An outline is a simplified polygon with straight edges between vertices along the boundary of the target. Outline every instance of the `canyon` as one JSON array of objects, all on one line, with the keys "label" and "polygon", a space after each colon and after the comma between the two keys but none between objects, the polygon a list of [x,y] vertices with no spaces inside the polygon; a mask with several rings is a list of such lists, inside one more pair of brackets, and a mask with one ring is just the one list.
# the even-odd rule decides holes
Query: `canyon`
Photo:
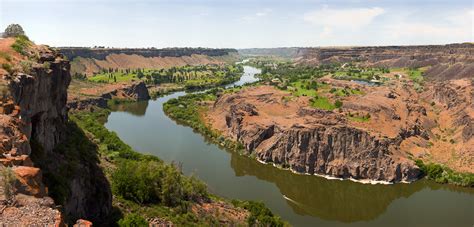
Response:
[{"label": "canyon", "polygon": [[[317,65],[339,62],[361,61],[368,66],[405,67],[429,67],[425,74],[430,80],[422,93],[416,92],[408,81],[387,86],[365,86],[352,81],[342,81],[327,77],[319,78],[318,82],[341,88],[357,89],[364,94],[342,98],[343,106],[338,112],[309,108],[310,97],[295,97],[268,84],[245,88],[236,92],[220,94],[215,101],[200,103],[209,109],[204,116],[205,122],[225,136],[243,144],[247,154],[262,162],[269,163],[300,173],[329,176],[366,182],[412,182],[420,178],[420,170],[413,159],[421,158],[445,165],[459,172],[473,172],[474,143],[472,59],[470,43],[442,47],[435,46],[410,48],[401,47],[334,49],[293,49],[285,57],[291,56],[297,65]],[[0,41],[0,51],[10,54],[13,60],[0,59],[1,63],[8,63],[16,67],[14,73],[0,68],[3,97],[0,108],[1,132],[0,162],[11,169],[17,180],[13,183],[16,189],[15,203],[9,198],[1,198],[0,224],[33,224],[62,225],[83,218],[99,224],[112,213],[112,190],[101,163],[108,164],[97,152],[97,145],[88,140],[83,142],[89,152],[83,153],[66,143],[82,131],[68,119],[68,111],[96,111],[94,107],[107,108],[111,100],[142,102],[150,99],[150,90],[157,88],[148,86],[142,81],[133,81],[129,83],[97,84],[71,80],[71,73],[91,75],[101,70],[111,68],[163,68],[182,65],[225,64],[240,58],[234,49],[164,49],[50,48],[38,45],[30,45],[25,56],[10,49],[15,39],[7,38]],[[203,214],[220,209],[222,215],[236,218],[225,219],[222,223],[243,222],[250,214],[243,209],[234,207],[225,202],[205,203],[193,206],[194,212]],[[346,116],[351,113],[370,114],[370,122],[352,121]],[[157,223],[166,222],[160,219],[152,219]],[[28,67],[22,67],[22,62],[28,62]],[[329,97],[332,102],[337,97]]]}]

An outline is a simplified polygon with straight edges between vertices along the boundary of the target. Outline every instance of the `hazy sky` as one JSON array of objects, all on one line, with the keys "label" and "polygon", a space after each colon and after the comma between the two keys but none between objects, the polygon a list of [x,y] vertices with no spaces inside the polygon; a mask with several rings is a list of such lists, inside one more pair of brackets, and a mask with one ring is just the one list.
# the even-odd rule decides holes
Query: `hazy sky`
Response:
[{"label": "hazy sky", "polygon": [[229,47],[236,48],[259,47],[304,46],[376,45],[439,44],[474,41],[474,0],[437,0],[431,1],[385,0],[335,0],[329,1],[307,0],[263,0],[259,1],[241,0],[141,0],[137,1],[87,0],[0,0],[0,29],[2,30],[10,23],[20,23],[31,39],[38,43],[54,46],[85,46],[142,47]]}]

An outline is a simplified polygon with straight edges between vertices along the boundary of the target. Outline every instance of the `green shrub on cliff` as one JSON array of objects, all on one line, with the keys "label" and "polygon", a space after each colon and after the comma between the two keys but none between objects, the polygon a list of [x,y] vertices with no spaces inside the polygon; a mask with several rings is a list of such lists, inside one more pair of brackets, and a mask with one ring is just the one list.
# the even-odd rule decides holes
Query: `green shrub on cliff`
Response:
[{"label": "green shrub on cliff", "polygon": [[474,187],[474,174],[470,173],[462,173],[456,172],[447,167],[438,164],[432,163],[426,164],[421,160],[416,160],[415,162],[422,172],[427,178],[435,181],[438,183],[446,183],[463,186],[468,187]]},{"label": "green shrub on cliff", "polygon": [[280,217],[274,216],[270,209],[265,206],[262,202],[232,200],[233,206],[241,207],[249,211],[250,215],[247,220],[249,226],[271,226],[273,227],[286,226],[286,222],[282,221]]},{"label": "green shrub on cliff", "polygon": [[12,45],[11,47],[17,52],[23,55],[26,55],[27,53],[27,48],[32,45],[32,43],[28,38],[28,37],[24,35],[20,35],[19,37],[18,35],[15,41]]}]

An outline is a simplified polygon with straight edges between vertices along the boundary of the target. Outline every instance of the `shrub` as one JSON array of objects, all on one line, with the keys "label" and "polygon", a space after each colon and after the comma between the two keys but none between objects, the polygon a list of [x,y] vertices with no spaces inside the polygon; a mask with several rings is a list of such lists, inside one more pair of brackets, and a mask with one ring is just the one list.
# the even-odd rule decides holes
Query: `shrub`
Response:
[{"label": "shrub", "polygon": [[126,199],[129,199],[141,204],[146,203],[161,202],[168,206],[177,206],[185,204],[188,201],[198,201],[203,198],[207,198],[208,194],[206,185],[194,177],[189,178],[184,176],[174,165],[169,165],[152,160],[132,161],[134,160],[123,160],[112,176],[112,188],[114,192]]},{"label": "shrub", "polygon": [[262,202],[232,200],[233,205],[239,207],[243,208],[249,211],[250,215],[247,220],[249,226],[285,226],[286,224],[280,217],[274,216],[270,209],[265,206]]},{"label": "shrub", "polygon": [[339,100],[336,100],[335,105],[336,108],[341,108],[343,104],[343,102]]},{"label": "shrub", "polygon": [[118,225],[121,227],[148,227],[149,224],[148,223],[146,220],[146,219],[139,215],[134,213],[133,213],[126,215],[126,216],[118,221]]},{"label": "shrub", "polygon": [[31,45],[31,41],[26,37],[27,36],[21,35],[17,37],[15,43],[13,43],[11,47],[17,52],[23,55],[26,55],[27,48]]},{"label": "shrub", "polygon": [[10,75],[11,73],[12,75],[13,71],[12,65],[11,65],[7,63],[3,63],[2,66],[2,68],[6,70]]},{"label": "shrub", "polygon": [[14,195],[14,189],[15,191],[14,184],[16,180],[16,177],[11,168],[9,167],[0,166],[0,174],[3,181],[2,183],[3,191],[5,198],[8,201],[12,199]]},{"label": "shrub", "polygon": [[446,167],[440,166],[442,165],[432,163],[426,164],[421,160],[416,160],[415,163],[426,177],[439,183],[448,183],[461,186],[474,187],[474,174],[470,173],[459,173],[452,170]]}]

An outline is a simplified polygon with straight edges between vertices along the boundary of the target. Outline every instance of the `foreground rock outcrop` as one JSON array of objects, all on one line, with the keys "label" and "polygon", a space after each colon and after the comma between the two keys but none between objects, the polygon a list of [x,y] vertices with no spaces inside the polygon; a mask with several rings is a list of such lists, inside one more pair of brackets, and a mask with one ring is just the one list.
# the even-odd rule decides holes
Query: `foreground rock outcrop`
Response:
[{"label": "foreground rock outcrop", "polygon": [[[80,218],[96,220],[107,215],[111,210],[111,194],[109,185],[95,159],[82,158],[77,160],[71,160],[66,156],[73,151],[65,151],[57,148],[71,135],[66,106],[67,96],[67,89],[71,80],[69,62],[63,59],[61,55],[44,46],[39,46],[29,43],[23,55],[9,49],[14,38],[0,40],[0,46],[3,52],[10,53],[13,57],[10,63],[15,66],[22,65],[11,72],[2,71],[1,85],[6,89],[0,105],[2,123],[0,129],[1,144],[0,149],[0,161],[3,166],[11,168],[17,178],[14,183],[15,195],[7,200],[22,198],[28,198],[29,203],[17,206],[22,203],[14,202],[15,207],[7,208],[12,203],[7,201],[5,211],[11,211],[5,224],[25,225],[32,223],[43,225],[52,225],[58,220]],[[56,199],[56,205],[64,206],[62,215],[54,208],[54,204],[48,195]],[[61,197],[58,191],[48,190],[59,185],[69,190],[61,191]],[[20,214],[32,209],[37,211],[31,214]],[[82,170],[76,172],[72,169],[65,169],[69,166]],[[28,219],[17,219],[15,223],[13,218],[22,216]],[[55,221],[49,223],[45,220]]]}]

